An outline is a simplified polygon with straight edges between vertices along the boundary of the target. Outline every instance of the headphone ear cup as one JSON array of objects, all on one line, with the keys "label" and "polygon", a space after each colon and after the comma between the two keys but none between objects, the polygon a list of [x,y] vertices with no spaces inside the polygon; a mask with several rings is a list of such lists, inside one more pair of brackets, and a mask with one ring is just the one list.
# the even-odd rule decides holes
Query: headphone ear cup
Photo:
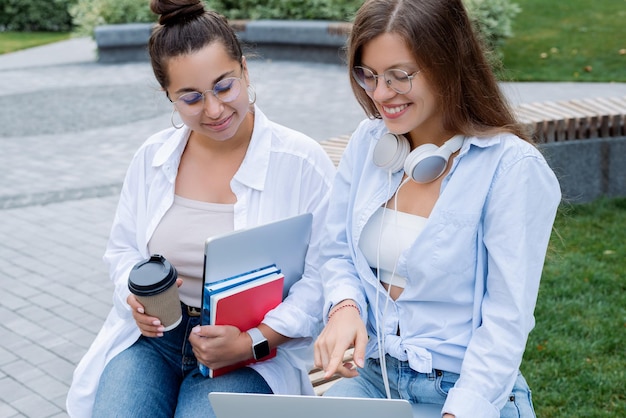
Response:
[{"label": "headphone ear cup", "polygon": [[428,183],[437,179],[445,172],[450,156],[459,150],[463,144],[464,136],[460,135],[456,135],[439,147],[433,144],[424,144],[418,147],[409,154],[404,164],[405,173],[414,181],[420,183]]},{"label": "headphone ear cup", "polygon": [[373,161],[375,165],[381,168],[386,169],[392,172],[396,172],[402,169],[406,158],[410,151],[410,145],[408,140],[404,136],[387,133],[380,138],[375,146],[373,153]]},{"label": "headphone ear cup", "polygon": [[447,165],[447,158],[439,154],[439,147],[433,144],[423,144],[411,152],[406,159],[404,166],[405,173],[414,181],[420,183],[428,183],[433,181],[437,178],[444,172]]}]

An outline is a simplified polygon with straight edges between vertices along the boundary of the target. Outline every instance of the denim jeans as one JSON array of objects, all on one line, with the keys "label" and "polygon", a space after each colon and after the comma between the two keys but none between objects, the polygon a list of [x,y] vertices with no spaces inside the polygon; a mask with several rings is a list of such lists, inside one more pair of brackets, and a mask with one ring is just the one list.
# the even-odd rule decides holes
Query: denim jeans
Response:
[{"label": "denim jeans", "polygon": [[[460,375],[440,370],[434,370],[430,373],[419,373],[410,368],[409,364],[387,355],[387,371],[391,397],[409,400],[412,403],[418,403],[443,405],[449,390],[453,387]],[[325,392],[324,396],[336,396],[379,398],[385,398],[386,394],[379,359],[369,358],[363,369],[358,369],[359,376],[352,378],[344,378],[333,385]],[[536,418],[530,390],[523,376],[519,374],[517,380],[505,406],[501,410],[501,418]]]},{"label": "denim jeans", "polygon": [[163,337],[157,338],[140,337],[133,345],[116,356],[106,366],[100,379],[92,417],[199,417],[216,417],[208,399],[209,392],[273,393],[266,382],[254,369],[244,367],[216,378],[204,377],[199,371],[197,362],[188,339],[191,329],[199,323],[199,317],[190,317],[183,309],[183,319],[178,327],[165,333]]}]

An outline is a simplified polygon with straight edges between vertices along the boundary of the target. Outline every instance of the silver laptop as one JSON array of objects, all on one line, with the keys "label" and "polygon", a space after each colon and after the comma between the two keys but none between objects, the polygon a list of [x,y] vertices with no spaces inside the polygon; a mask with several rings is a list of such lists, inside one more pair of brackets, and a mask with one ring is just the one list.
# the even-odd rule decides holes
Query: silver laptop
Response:
[{"label": "silver laptop", "polygon": [[273,222],[228,233],[208,238],[205,243],[204,283],[209,283],[275,264],[285,276],[283,298],[287,295],[289,288],[302,276],[312,228],[312,213],[305,213]]},{"label": "silver laptop", "polygon": [[244,418],[248,417],[259,418],[332,418],[336,417],[347,418],[351,417],[366,418],[441,418],[441,406],[424,404],[412,405],[407,400],[393,399],[353,398],[339,397],[252,394],[213,392],[208,395],[217,418]]}]

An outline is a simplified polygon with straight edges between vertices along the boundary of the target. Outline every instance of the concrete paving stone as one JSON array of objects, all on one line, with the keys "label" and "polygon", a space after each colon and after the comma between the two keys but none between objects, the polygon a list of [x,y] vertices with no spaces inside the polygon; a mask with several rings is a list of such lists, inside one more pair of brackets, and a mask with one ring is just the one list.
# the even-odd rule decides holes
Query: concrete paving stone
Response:
[{"label": "concrete paving stone", "polygon": [[6,349],[14,353],[18,353],[21,348],[30,343],[30,340],[14,332],[10,329],[5,326],[4,316],[2,314],[2,309],[0,309],[0,321],[2,321],[2,325],[0,325],[0,329],[2,337],[0,345]]},{"label": "concrete paving stone", "polygon": [[48,399],[49,401],[61,409],[62,412],[60,412],[57,414],[52,415],[50,418],[55,417],[68,417],[68,415],[66,411],[65,410],[66,406],[67,390],[69,390],[69,386],[68,386],[64,394],[63,394],[59,396]]},{"label": "concrete paving stone", "polygon": [[[52,351],[52,347],[56,347],[68,343],[67,337],[57,330],[53,328],[46,328],[46,331],[42,332],[42,334],[38,335],[36,341],[38,345],[44,349],[49,350],[54,353],[57,354],[56,352]],[[42,322],[42,326],[46,326],[46,324]],[[66,355],[61,357],[67,357]]]},{"label": "concrete paving stone", "polygon": [[0,379],[0,400],[9,404],[13,401],[19,400],[27,397],[33,393],[25,386],[25,385],[9,376],[5,377],[7,378]]},{"label": "concrete paving stone", "polygon": [[12,352],[0,346],[0,367],[1,367],[12,362],[17,360],[18,357]]},{"label": "concrete paving stone", "polygon": [[19,314],[31,321],[41,324],[44,328],[48,328],[44,323],[51,315],[50,311],[43,309],[40,307],[33,304],[28,304],[30,305],[24,307],[19,310]]},{"label": "concrete paving stone", "polygon": [[13,402],[10,402],[11,406],[15,408],[26,416],[33,418],[46,418],[51,415],[60,413],[63,410],[43,397],[32,392],[30,395],[26,397]]},{"label": "concrete paving stone", "polygon": [[19,414],[19,412],[8,404],[3,402],[0,402],[0,418],[8,418],[17,417]]},{"label": "concrete paving stone", "polygon": [[4,298],[3,298],[1,299],[0,300],[0,329],[7,326],[5,325],[9,323],[9,322],[15,320],[20,317],[17,313],[10,309],[4,306]]},{"label": "concrete paving stone", "polygon": [[[16,273],[5,275],[2,282],[2,288],[6,289],[6,291],[19,296],[26,299],[31,296],[38,293],[40,291],[22,280],[25,273],[23,269],[13,266],[10,267],[15,267],[16,272],[21,272],[17,275]],[[5,273],[9,270],[11,270],[11,268],[4,270],[0,267],[0,272]]]},{"label": "concrete paving stone", "polygon": [[[49,332],[59,335],[67,335],[64,333],[74,330],[76,326],[75,322],[65,319],[59,316],[54,312],[50,310],[46,309],[38,309],[39,314],[38,312],[37,316],[44,316],[36,320],[36,321],[40,326]],[[33,318],[25,314],[23,315],[30,320],[34,320]]]},{"label": "concrete paving stone", "polygon": [[80,307],[84,310],[92,313],[95,315],[100,315],[104,319],[110,310],[112,306],[113,302],[113,286],[111,289],[107,292],[105,292],[109,294],[103,297],[106,301],[102,301],[94,299],[89,303]]},{"label": "concrete paving stone", "polygon": [[22,307],[28,306],[29,303],[28,300],[21,297],[17,295],[10,293],[8,289],[2,296],[2,305],[11,310],[16,310]]},{"label": "concrete paving stone", "polygon": [[89,333],[81,329],[76,329],[68,333],[67,337],[69,340],[62,344],[47,348],[47,349],[73,364],[78,364],[92,343],[95,336],[91,333]]},{"label": "concrete paving stone", "polygon": [[42,378],[46,375],[42,371],[34,367],[33,368],[33,364],[23,359],[20,359],[6,365],[2,368],[5,373],[12,378],[30,387],[29,382],[30,382],[36,379]]},{"label": "concrete paving stone", "polygon": [[28,340],[32,340],[32,337],[37,335],[44,329],[38,324],[34,323],[25,318],[20,315],[18,315],[8,322],[5,323],[6,328],[10,330],[14,333],[22,336]]},{"label": "concrete paving stone", "polygon": [[32,303],[45,309],[49,309],[55,306],[62,304],[64,302],[53,296],[47,293],[41,292],[40,294],[32,296],[30,299],[30,303]]},{"label": "concrete paving stone", "polygon": [[55,398],[67,393],[68,386],[50,376],[45,375],[37,379],[30,382],[29,387],[33,389],[37,393],[46,399],[50,399]]},{"label": "concrete paving stone", "polygon": [[[9,279],[13,279],[21,277],[28,273],[24,268],[10,264],[9,260],[7,255],[7,258],[0,259],[0,275],[5,278]],[[2,252],[4,254],[8,254],[9,250],[5,247]],[[1,282],[0,284],[0,288],[5,286]]]},{"label": "concrete paving stone", "polygon": [[38,367],[51,361],[61,358],[65,359],[65,357],[60,355],[52,350],[50,350],[38,344],[43,337],[44,333],[40,332],[39,334],[32,336],[31,343],[20,351],[19,355],[33,366]]},{"label": "concrete paving stone", "polygon": [[75,363],[72,363],[64,359],[58,357],[40,365],[40,368],[50,375],[69,385],[71,382],[73,372],[76,365]]},{"label": "concrete paving stone", "polygon": [[[68,283],[62,282],[52,282],[46,287],[45,292],[49,295],[60,301],[71,303],[77,297],[81,296],[81,294],[73,289],[67,284],[71,283],[68,279]],[[75,267],[72,265],[67,266],[73,271]],[[75,276],[80,278],[80,273]]]}]

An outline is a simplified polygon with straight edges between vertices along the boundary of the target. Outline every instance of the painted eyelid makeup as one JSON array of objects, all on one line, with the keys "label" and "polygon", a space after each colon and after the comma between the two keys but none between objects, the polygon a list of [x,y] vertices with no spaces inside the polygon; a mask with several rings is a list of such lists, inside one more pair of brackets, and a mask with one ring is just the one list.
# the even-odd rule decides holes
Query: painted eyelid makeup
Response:
[{"label": "painted eyelid makeup", "polygon": [[232,70],[228,72],[221,75],[216,79],[215,79],[211,88],[204,90],[189,87],[181,88],[173,93],[179,97],[184,94],[189,93],[196,92],[201,94],[207,91],[210,91],[214,89],[216,84],[224,79],[229,78],[237,78],[235,74],[236,70]]}]

